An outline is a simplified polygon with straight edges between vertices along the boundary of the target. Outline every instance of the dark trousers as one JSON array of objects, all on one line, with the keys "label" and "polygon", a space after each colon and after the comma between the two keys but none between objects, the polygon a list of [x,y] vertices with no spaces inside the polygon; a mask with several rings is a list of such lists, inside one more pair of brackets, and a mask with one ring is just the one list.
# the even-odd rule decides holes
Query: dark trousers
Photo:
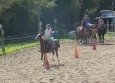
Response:
[{"label": "dark trousers", "polygon": [[47,43],[49,51],[51,50],[52,42],[52,40],[48,40]]}]

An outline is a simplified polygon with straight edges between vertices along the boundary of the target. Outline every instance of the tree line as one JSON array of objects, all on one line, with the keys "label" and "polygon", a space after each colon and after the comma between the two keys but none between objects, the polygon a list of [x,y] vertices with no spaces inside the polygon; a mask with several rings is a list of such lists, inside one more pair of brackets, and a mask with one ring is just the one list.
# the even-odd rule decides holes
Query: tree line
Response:
[{"label": "tree line", "polygon": [[[42,30],[44,30],[47,23],[51,24],[53,28],[55,26],[54,23],[54,19],[58,19],[57,20],[56,28],[59,30],[62,29],[63,25],[74,25],[74,23],[80,23],[84,16],[85,15],[87,14],[89,17],[92,23],[96,23],[95,22],[94,18],[98,16],[100,16],[100,10],[111,10],[112,6],[111,5],[111,0],[0,0],[0,24],[2,24],[5,32],[5,36],[11,36],[24,34],[37,32],[38,30],[38,15],[40,15],[40,19],[42,22]],[[38,11],[38,6],[40,6],[40,10],[42,11]]]}]

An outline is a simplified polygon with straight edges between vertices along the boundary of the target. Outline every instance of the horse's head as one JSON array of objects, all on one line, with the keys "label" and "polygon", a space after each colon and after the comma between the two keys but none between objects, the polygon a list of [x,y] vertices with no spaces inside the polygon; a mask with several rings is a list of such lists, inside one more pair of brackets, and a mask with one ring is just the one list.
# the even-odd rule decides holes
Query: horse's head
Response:
[{"label": "horse's head", "polygon": [[81,30],[79,29],[82,29],[82,26],[78,26],[76,29],[77,32]]},{"label": "horse's head", "polygon": [[42,39],[43,33],[42,32],[38,34],[37,35],[35,38],[37,40],[38,40]]},{"label": "horse's head", "polygon": [[102,26],[101,24],[100,29],[105,30],[105,26],[103,24]]},{"label": "horse's head", "polygon": [[82,24],[78,23],[75,23],[74,26],[74,28],[76,28],[80,26]]},{"label": "horse's head", "polygon": [[97,27],[99,27],[95,24],[91,24],[91,29],[93,32],[97,32]]},{"label": "horse's head", "polygon": [[93,29],[97,29],[98,26],[95,24],[91,24],[91,28]]}]

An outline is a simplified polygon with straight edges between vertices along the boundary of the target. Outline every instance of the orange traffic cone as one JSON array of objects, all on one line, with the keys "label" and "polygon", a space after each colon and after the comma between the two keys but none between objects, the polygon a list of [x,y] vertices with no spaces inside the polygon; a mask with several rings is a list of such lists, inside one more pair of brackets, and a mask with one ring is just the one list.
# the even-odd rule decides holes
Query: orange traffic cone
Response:
[{"label": "orange traffic cone", "polygon": [[93,44],[93,50],[96,50],[96,41],[94,39]]},{"label": "orange traffic cone", "polygon": [[46,69],[49,69],[50,68],[48,60],[46,53],[44,54],[45,60],[45,61],[44,65]]},{"label": "orange traffic cone", "polygon": [[75,58],[78,58],[78,51],[77,46],[75,46],[74,55]]}]

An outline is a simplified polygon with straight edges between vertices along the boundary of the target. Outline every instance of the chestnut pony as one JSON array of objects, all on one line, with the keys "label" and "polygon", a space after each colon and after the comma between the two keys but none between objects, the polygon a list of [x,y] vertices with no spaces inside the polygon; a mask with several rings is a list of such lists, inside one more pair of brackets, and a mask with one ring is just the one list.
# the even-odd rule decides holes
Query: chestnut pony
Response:
[{"label": "chestnut pony", "polygon": [[[43,54],[48,53],[49,53],[49,49],[47,44],[48,40],[41,39],[43,38],[41,37],[45,34],[41,33],[39,34],[34,38],[40,41],[41,51],[41,60],[43,60]],[[53,58],[55,53],[56,53],[57,59],[59,62],[58,57],[58,49],[60,46],[59,40],[56,39],[52,42],[51,51],[53,54],[52,60],[54,60],[54,58]]]}]

